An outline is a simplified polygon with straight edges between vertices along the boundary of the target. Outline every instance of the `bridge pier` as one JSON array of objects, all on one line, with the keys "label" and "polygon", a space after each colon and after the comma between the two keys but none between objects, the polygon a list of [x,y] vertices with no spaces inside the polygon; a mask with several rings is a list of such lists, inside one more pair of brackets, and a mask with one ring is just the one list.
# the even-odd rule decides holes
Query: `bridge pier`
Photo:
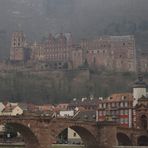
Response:
[{"label": "bridge pier", "polygon": [[131,138],[132,144],[133,146],[137,146],[137,135],[131,134]]},{"label": "bridge pier", "polygon": [[25,144],[25,148],[40,148],[40,146],[35,143],[36,144],[31,143],[29,144]]},{"label": "bridge pier", "polygon": [[98,132],[99,132],[99,136],[97,137],[99,141],[99,145],[98,148],[113,148],[113,146],[117,145],[117,140],[116,136],[117,130],[116,126],[101,126],[103,127],[99,127]]}]

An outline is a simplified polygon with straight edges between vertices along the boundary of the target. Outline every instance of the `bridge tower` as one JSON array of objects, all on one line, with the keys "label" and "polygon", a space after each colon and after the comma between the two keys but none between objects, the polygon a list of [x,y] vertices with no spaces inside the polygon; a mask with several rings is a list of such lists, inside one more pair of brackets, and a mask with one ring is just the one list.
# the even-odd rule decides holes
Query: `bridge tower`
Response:
[{"label": "bridge tower", "polygon": [[138,104],[138,99],[139,99],[144,96],[145,98],[146,96],[146,86],[147,86],[145,82],[143,80],[143,76],[140,74],[139,73],[138,80],[134,83],[133,88],[133,95],[134,99],[133,102],[133,106],[136,106],[137,102]]}]

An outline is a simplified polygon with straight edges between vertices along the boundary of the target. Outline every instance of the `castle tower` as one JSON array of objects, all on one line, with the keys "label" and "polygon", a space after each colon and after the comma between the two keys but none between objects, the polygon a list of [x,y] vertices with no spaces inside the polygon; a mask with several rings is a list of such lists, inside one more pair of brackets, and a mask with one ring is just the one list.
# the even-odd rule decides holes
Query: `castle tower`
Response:
[{"label": "castle tower", "polygon": [[23,61],[24,59],[24,51],[25,41],[25,37],[23,33],[24,32],[14,32],[12,35],[11,42],[10,57],[10,61]]},{"label": "castle tower", "polygon": [[146,97],[146,86],[147,86],[145,82],[144,83],[143,78],[141,74],[139,74],[138,79],[134,84],[133,89],[133,98],[134,96],[133,106],[136,106],[137,102],[138,104],[138,99],[139,99],[144,96]]}]

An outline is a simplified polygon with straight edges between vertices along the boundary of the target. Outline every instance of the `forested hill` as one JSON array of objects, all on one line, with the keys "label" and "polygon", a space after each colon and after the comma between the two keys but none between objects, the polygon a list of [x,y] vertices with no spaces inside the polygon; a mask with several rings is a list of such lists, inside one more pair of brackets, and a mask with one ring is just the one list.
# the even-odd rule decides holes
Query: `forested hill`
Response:
[{"label": "forested hill", "polygon": [[[9,101],[7,100],[13,101],[33,103],[51,103],[68,102],[75,98],[88,97],[93,94],[96,97],[105,97],[113,93],[124,92],[132,92],[132,85],[136,78],[136,75],[132,73],[115,73],[104,71],[90,72],[87,70],[82,70],[80,71],[61,71],[27,72],[16,71],[2,72],[0,74],[0,101]],[[147,81],[148,77],[145,77]]]},{"label": "forested hill", "polygon": [[147,49],[148,45],[148,16],[147,18],[148,10],[148,0],[0,0],[0,55],[2,57],[8,57],[9,44],[8,40],[11,32],[18,30],[23,30],[28,37],[32,40],[36,40],[41,39],[47,36],[49,32],[53,33],[66,32],[71,32],[74,38],[78,40],[82,38],[92,38],[99,35],[120,35],[135,34],[137,43],[137,48]]}]

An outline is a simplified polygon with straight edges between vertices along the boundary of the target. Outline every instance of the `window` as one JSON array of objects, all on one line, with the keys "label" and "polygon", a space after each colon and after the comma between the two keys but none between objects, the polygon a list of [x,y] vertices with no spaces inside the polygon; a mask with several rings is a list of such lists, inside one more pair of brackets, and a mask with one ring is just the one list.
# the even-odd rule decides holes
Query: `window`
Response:
[{"label": "window", "polygon": [[116,111],[113,110],[112,113],[112,115],[116,115]]},{"label": "window", "polygon": [[125,118],[125,124],[128,124],[128,118]]},{"label": "window", "polygon": [[106,111],[103,111],[103,115],[106,115]]},{"label": "window", "polygon": [[76,133],[74,131],[73,136],[74,137],[76,137]]},{"label": "window", "polygon": [[106,103],[104,103],[103,106],[103,108],[106,108]]},{"label": "window", "polygon": [[126,115],[128,115],[128,110],[125,110],[124,113]]},{"label": "window", "polygon": [[121,125],[122,124],[124,123],[124,119],[122,117],[120,120]]},{"label": "window", "polygon": [[128,107],[128,102],[125,102],[125,107]]},{"label": "window", "polygon": [[102,116],[102,111],[99,111],[99,115]]},{"label": "window", "polygon": [[120,105],[120,107],[123,107],[123,102],[121,102]]},{"label": "window", "polygon": [[123,115],[123,110],[120,110],[120,115]]},{"label": "window", "polygon": [[116,106],[117,107],[119,107],[119,103],[117,101]]},{"label": "window", "polygon": [[94,50],[94,54],[98,53],[97,52],[97,50]]},{"label": "window", "polygon": [[109,102],[108,104],[108,108],[111,108],[111,104]]},{"label": "window", "polygon": [[99,108],[102,108],[102,104],[99,104]]},{"label": "window", "polygon": [[115,107],[115,103],[113,101],[112,106],[113,107]]}]

